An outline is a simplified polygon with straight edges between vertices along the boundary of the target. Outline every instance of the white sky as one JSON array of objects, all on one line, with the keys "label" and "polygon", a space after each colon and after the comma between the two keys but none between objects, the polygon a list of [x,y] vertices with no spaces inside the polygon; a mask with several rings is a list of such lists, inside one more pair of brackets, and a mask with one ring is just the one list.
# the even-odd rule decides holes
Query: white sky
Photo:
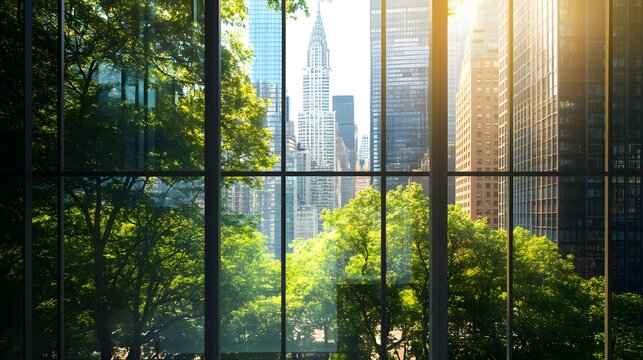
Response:
[{"label": "white sky", "polygon": [[[355,102],[355,121],[358,127],[358,139],[369,132],[370,120],[370,0],[327,0],[321,2],[321,13],[330,55],[331,76],[330,80],[331,96],[338,95],[353,95]],[[318,3],[313,0],[308,1],[310,16],[298,14],[296,20],[288,19],[286,27],[286,87],[287,93],[290,98],[290,120],[296,123],[298,114],[302,109],[302,84],[308,44],[316,16]],[[455,2],[456,15],[467,11],[457,11],[462,7],[471,7],[476,0],[460,0]]]}]

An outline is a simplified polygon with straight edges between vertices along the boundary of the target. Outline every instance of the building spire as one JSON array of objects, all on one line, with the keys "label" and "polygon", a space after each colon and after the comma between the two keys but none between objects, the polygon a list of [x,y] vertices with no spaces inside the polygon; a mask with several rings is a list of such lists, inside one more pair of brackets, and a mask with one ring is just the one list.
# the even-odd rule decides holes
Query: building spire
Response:
[{"label": "building spire", "polygon": [[318,0],[317,7],[317,11],[315,23],[313,28],[313,32],[311,38],[315,36],[316,34],[321,35],[325,40],[325,33],[322,21],[321,14],[321,10],[320,3]]},{"label": "building spire", "polygon": [[308,58],[307,65],[309,67],[319,66],[324,67],[329,67],[329,55],[324,27],[321,16],[320,4],[318,1],[318,5],[316,17],[309,42],[307,58]]}]

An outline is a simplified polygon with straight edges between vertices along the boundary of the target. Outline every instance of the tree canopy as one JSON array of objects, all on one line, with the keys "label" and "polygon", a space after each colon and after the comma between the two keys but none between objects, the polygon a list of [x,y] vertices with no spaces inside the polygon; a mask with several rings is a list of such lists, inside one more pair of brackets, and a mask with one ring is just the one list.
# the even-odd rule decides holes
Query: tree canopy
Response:
[{"label": "tree canopy", "polygon": [[[314,238],[296,240],[287,259],[287,316],[297,346],[305,352],[320,348],[320,329],[325,335],[322,342],[335,344],[336,350],[331,359],[369,359],[379,351],[380,321],[379,313],[380,233],[380,203],[378,190],[368,189],[361,192],[345,206],[324,214],[324,231]],[[516,357],[531,359],[585,359],[602,357],[604,289],[603,278],[584,279],[575,274],[572,258],[564,258],[553,241],[517,227],[514,231],[514,336]],[[491,230],[484,218],[473,221],[460,207],[452,205],[448,208],[449,357],[459,359],[504,358],[506,343],[506,230]],[[387,280],[388,352],[392,358],[401,359],[428,357],[429,311],[429,201],[418,184],[411,184],[404,188],[400,187],[387,193]],[[615,328],[619,358],[640,357],[643,331],[635,325],[642,310],[640,295],[615,293]]]}]

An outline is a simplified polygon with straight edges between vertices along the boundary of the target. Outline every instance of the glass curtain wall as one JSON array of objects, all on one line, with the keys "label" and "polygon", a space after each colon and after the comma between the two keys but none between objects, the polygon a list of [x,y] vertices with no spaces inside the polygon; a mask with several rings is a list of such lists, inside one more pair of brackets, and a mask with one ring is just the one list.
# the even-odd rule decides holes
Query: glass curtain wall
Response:
[{"label": "glass curtain wall", "polygon": [[453,1],[439,0],[282,1],[266,0],[22,1],[2,0],[0,128],[0,221],[3,227],[0,248],[0,357],[10,359],[360,359],[497,358],[634,359],[643,357],[641,178],[643,11],[641,0],[580,1],[504,0]]}]

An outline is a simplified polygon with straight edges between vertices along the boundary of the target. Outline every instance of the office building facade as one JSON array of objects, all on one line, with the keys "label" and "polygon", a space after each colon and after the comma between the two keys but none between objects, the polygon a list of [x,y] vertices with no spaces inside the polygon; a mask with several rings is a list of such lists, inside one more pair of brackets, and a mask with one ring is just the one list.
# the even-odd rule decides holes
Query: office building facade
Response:
[{"label": "office building facade", "polygon": [[[590,172],[603,170],[604,117],[603,96],[604,76],[604,3],[599,1],[560,1],[521,0],[514,2],[513,133],[509,135],[508,88],[508,52],[506,12],[501,19],[500,34],[500,78],[499,169],[529,172],[566,172],[581,176],[543,176],[515,177],[513,223],[556,241],[563,255],[572,255],[578,273],[585,278],[604,274],[604,237],[603,178],[582,176]],[[508,215],[505,201],[500,204],[500,221],[507,225]],[[499,185],[500,197],[506,201],[507,184],[502,177]],[[509,141],[513,141],[513,164],[509,164]],[[501,8],[506,8],[506,1],[501,1]]]},{"label": "office building facade", "polygon": [[[386,35],[386,113],[382,115],[381,72],[381,3],[377,0],[371,0],[371,92],[370,165],[372,170],[381,170],[383,165],[381,143],[386,140],[386,171],[409,171],[427,169],[429,160],[429,108],[428,103],[429,63],[428,59],[429,49],[429,2],[422,0],[398,0],[386,2]],[[389,186],[407,183],[404,179],[389,178]],[[384,117],[386,122],[386,139],[381,138],[381,126]]]},{"label": "office building facade", "polygon": [[[470,172],[481,171],[492,172],[498,170],[498,26],[497,17],[493,15],[497,12],[497,0],[482,0],[476,9],[473,28],[470,34],[466,45],[456,103],[456,171]],[[499,198],[497,177],[487,176],[461,176],[456,179],[455,200],[473,219],[484,217],[488,219],[489,227],[498,228],[498,204]]]}]

